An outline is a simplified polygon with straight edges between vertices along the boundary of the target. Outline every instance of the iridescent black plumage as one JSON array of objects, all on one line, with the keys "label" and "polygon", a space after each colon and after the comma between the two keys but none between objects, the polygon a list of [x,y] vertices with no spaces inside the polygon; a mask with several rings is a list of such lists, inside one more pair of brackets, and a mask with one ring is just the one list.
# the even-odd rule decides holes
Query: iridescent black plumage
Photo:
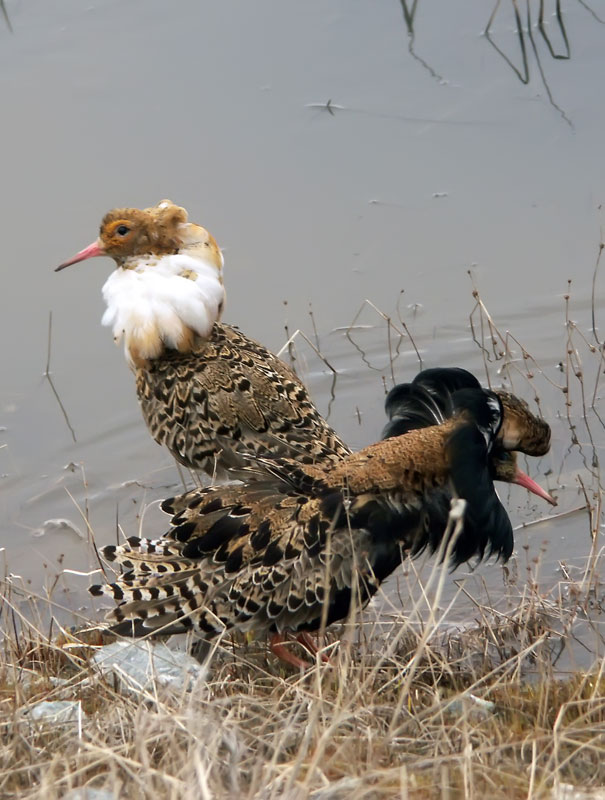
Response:
[{"label": "iridescent black plumage", "polygon": [[441,423],[450,418],[455,411],[451,396],[457,391],[463,389],[480,389],[481,387],[477,379],[469,372],[461,368],[434,368],[421,371],[411,383],[399,383],[389,391],[385,401],[385,410],[390,421],[383,430],[382,439],[404,434],[411,430]]},{"label": "iridescent black plumage", "polygon": [[[511,447],[531,455],[541,455],[547,451],[550,443],[550,428],[544,421],[531,414],[525,402],[506,392],[494,392],[482,388],[475,376],[461,368],[434,368],[421,371],[411,383],[401,383],[391,389],[385,401],[385,410],[390,420],[382,431],[383,439],[404,434],[416,429],[443,424],[457,413],[470,413],[476,425],[456,428],[447,442],[450,466],[450,487],[457,497],[466,498],[467,504],[463,527],[454,552],[454,566],[473,557],[495,554],[506,560],[511,556],[513,545],[513,535],[510,520],[495,491],[494,480],[516,482],[516,456]],[[439,545],[447,518],[445,513],[432,517],[425,545],[434,551]],[[518,424],[523,430],[518,435]]]}]

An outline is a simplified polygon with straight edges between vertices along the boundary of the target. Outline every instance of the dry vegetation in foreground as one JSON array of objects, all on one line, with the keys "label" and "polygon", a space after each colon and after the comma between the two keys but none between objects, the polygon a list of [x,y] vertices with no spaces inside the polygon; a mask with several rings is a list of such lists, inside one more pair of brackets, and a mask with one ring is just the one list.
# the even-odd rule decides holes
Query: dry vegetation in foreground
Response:
[{"label": "dry vegetation in foreground", "polygon": [[[115,679],[102,676],[89,660],[98,645],[85,644],[64,634],[53,642],[22,620],[4,639],[0,660],[0,796],[59,799],[76,787],[107,789],[116,797],[143,798],[382,798],[517,798],[566,797],[562,785],[600,786],[605,784],[605,676],[602,665],[559,681],[553,677],[552,662],[570,635],[570,619],[582,609],[557,603],[529,588],[515,609],[485,616],[481,625],[439,644],[437,616],[421,628],[402,615],[380,627],[382,647],[376,647],[377,632],[366,622],[362,643],[343,640],[330,665],[318,664],[302,676],[284,669],[257,644],[224,642],[214,658],[208,679],[187,690],[172,692],[154,683],[133,697]],[[80,700],[81,718],[62,723],[32,720],[29,709],[41,700]]]},{"label": "dry vegetation in foreground", "polygon": [[[267,655],[261,642],[221,641],[206,679],[186,690],[171,691],[153,682],[133,696],[116,677],[103,676],[90,660],[100,645],[99,634],[47,636],[40,616],[21,613],[23,595],[8,577],[0,590],[3,637],[0,649],[0,796],[54,800],[80,787],[108,791],[107,798],[312,798],[324,800],[382,798],[552,798],[566,800],[602,797],[605,784],[605,677],[603,660],[570,675],[556,672],[561,651],[574,648],[574,626],[601,612],[601,481],[597,442],[604,437],[596,406],[603,369],[603,345],[580,332],[567,313],[563,357],[553,379],[510,334],[501,335],[477,294],[472,320],[473,334],[483,354],[488,376],[496,371],[519,393],[529,395],[518,383],[523,379],[538,402],[541,396],[536,380],[562,403],[556,415],[567,434],[557,476],[559,485],[574,452],[584,469],[576,489],[586,508],[588,555],[585,568],[572,579],[563,567],[564,580],[547,595],[539,588],[538,562],[503,610],[477,604],[476,625],[445,636],[442,596],[445,571],[436,564],[422,587],[417,607],[372,620],[372,609],[329,634],[331,643],[341,637],[328,665],[318,663],[304,675],[295,674]],[[79,700],[81,713],[70,722],[34,721],[30,709],[41,700]],[[390,349],[393,331],[387,319]]]}]

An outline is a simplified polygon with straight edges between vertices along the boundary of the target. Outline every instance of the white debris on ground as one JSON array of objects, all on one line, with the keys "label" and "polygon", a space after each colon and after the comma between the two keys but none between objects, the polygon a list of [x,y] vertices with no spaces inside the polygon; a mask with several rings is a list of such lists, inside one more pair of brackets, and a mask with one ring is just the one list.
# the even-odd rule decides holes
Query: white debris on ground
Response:
[{"label": "white debris on ground", "polygon": [[171,649],[165,643],[146,641],[118,641],[100,648],[93,656],[92,661],[104,675],[112,674],[118,677],[125,691],[138,695],[145,694],[152,694],[158,686],[179,694],[191,690],[194,685],[203,682],[207,675],[207,669],[192,657],[186,653]]},{"label": "white debris on ground", "polygon": [[482,717],[487,717],[495,712],[495,703],[485,700],[470,693],[465,693],[448,704],[445,709],[446,712],[456,715],[462,715],[465,711],[471,715]]},{"label": "white debris on ground", "polygon": [[39,722],[43,722],[54,725],[58,724],[73,723],[81,722],[82,718],[86,716],[82,709],[80,701],[72,701],[60,700],[58,701],[41,701],[32,706],[27,709],[27,716],[32,720]]}]

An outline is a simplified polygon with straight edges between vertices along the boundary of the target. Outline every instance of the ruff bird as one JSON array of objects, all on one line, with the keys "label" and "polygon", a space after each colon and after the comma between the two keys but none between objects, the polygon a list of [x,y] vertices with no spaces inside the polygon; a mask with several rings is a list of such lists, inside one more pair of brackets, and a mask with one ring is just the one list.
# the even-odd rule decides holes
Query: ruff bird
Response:
[{"label": "ruff bird", "polygon": [[[236,476],[245,483],[197,489],[164,502],[162,508],[172,516],[172,527],[163,537],[154,540],[132,537],[124,545],[103,547],[103,557],[127,570],[112,583],[90,587],[91,594],[112,596],[119,605],[109,613],[109,620],[122,627],[129,620],[134,634],[159,630],[177,632],[193,629],[209,641],[229,629],[269,635],[273,653],[296,667],[308,666],[286,646],[293,635],[309,650],[316,651],[311,634],[365,606],[382,582],[407,557],[443,546],[452,496],[465,499],[466,507],[462,528],[450,543],[452,567],[466,560],[492,555],[507,560],[513,549],[513,533],[510,521],[494,490],[492,471],[499,479],[511,481],[518,476],[513,454],[506,451],[493,471],[488,465],[495,443],[515,441],[517,450],[548,449],[549,427],[542,428],[544,441],[538,447],[535,437],[536,418],[519,402],[510,418],[508,408],[498,394],[475,387],[452,391],[449,418],[379,442],[337,461],[313,463],[287,458],[246,457]],[[526,487],[553,503],[553,499],[528,477]]]},{"label": "ruff bird", "polygon": [[187,211],[167,200],[147,209],[121,208],[112,210],[103,218],[97,240],[57,267],[57,271],[92,257],[109,256],[117,265],[102,289],[107,307],[101,323],[112,328],[115,341],[123,340],[127,362],[135,373],[136,387],[143,417],[155,441],[166,446],[181,465],[213,474],[222,465],[220,439],[227,442],[231,448],[260,456],[294,449],[315,459],[340,459],[351,452],[319,413],[297,375],[274,354],[236,328],[220,322],[225,300],[222,253],[213,237],[204,228],[188,221]]}]

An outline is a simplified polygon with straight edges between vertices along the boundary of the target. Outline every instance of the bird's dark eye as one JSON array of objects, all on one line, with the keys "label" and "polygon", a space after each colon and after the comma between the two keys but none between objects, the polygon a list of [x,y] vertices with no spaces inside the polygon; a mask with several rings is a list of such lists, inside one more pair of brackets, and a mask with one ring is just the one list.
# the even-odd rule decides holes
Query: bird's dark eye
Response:
[{"label": "bird's dark eye", "polygon": [[126,225],[122,224],[115,229],[115,232],[120,236],[124,236],[128,233],[130,232],[130,228]]}]

